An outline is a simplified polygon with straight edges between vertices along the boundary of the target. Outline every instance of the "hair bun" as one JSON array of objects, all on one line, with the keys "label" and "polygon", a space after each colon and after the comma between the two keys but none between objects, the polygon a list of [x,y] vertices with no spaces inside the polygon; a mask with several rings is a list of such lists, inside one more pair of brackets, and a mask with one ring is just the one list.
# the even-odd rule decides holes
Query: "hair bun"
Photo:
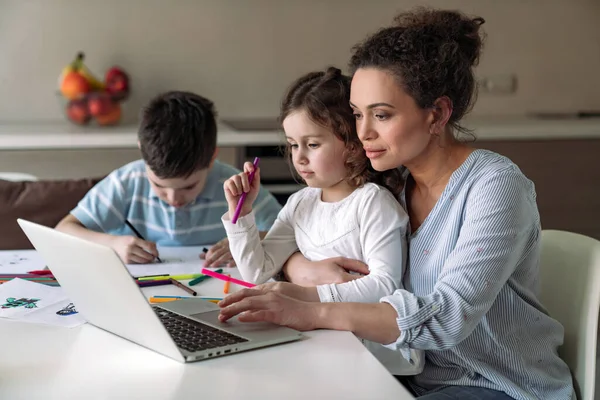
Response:
[{"label": "hair bun", "polygon": [[435,42],[440,43],[440,39],[444,38],[449,45],[453,45],[457,47],[458,52],[462,53],[469,61],[471,65],[476,65],[480,55],[483,43],[483,36],[480,31],[480,26],[486,21],[480,17],[471,18],[460,12],[451,10],[437,10],[424,7],[417,7],[415,11],[401,13],[394,18],[395,26],[418,40],[424,41],[428,36]]}]

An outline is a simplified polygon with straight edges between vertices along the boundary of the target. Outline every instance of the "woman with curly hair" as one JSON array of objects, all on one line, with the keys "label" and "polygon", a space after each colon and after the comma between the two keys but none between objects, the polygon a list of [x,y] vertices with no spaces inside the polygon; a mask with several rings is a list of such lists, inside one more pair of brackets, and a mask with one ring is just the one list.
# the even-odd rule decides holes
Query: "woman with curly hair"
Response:
[{"label": "woman with curly hair", "polygon": [[[380,30],[355,47],[350,63],[353,74],[351,97],[359,137],[373,168],[378,171],[401,169],[403,180],[399,201],[408,212],[408,262],[402,288],[374,303],[317,303],[304,301],[305,288],[291,283],[268,284],[236,293],[222,301],[221,321],[239,314],[242,321],[265,320],[303,330],[320,328],[346,330],[402,353],[408,350],[425,350],[425,364],[423,373],[404,379],[407,386],[421,399],[572,399],[573,385],[569,369],[556,353],[564,338],[563,326],[548,315],[538,297],[541,229],[534,186],[511,160],[492,152],[473,148],[459,136],[468,132],[460,123],[473,104],[476,86],[473,68],[478,62],[483,41],[480,27],[484,20],[453,11],[419,9],[397,15],[394,25]],[[284,269],[287,280],[304,285],[315,284],[336,274],[344,280],[340,265],[349,262],[340,258],[312,263],[297,253],[291,257]]]}]

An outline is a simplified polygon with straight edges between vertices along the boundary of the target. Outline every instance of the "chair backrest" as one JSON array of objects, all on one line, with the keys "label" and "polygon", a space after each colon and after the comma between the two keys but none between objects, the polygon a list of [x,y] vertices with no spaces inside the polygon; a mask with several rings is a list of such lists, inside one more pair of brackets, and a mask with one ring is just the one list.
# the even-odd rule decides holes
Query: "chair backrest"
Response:
[{"label": "chair backrest", "polygon": [[596,351],[600,305],[600,241],[575,233],[553,230],[543,230],[542,235],[542,246],[540,272],[541,276],[541,292],[540,299],[550,315],[561,323],[565,330],[565,340],[558,352],[570,368],[575,379],[576,390],[580,400],[593,400],[594,396]]},{"label": "chair backrest", "polygon": [[35,176],[27,173],[13,172],[0,172],[0,179],[10,181],[36,181],[39,179]]}]

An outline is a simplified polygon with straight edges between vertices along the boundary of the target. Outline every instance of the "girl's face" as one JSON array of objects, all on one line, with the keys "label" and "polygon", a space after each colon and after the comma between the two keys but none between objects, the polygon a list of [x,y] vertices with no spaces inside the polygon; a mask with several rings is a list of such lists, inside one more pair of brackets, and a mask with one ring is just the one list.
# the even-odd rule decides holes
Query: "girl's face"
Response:
[{"label": "girl's face", "polygon": [[321,188],[325,190],[329,190],[346,185],[345,180],[348,174],[345,165],[345,143],[336,137],[329,129],[317,124],[311,120],[305,110],[299,110],[290,114],[284,119],[283,124],[294,167],[298,173],[310,187]]},{"label": "girl's face", "polygon": [[380,171],[392,169],[415,162],[422,155],[426,153],[429,146],[433,143],[430,131],[434,117],[432,111],[420,108],[411,96],[406,93],[398,83],[396,78],[386,71],[373,68],[363,68],[357,70],[353,78],[351,88],[351,103],[356,119],[358,135],[374,169]]}]

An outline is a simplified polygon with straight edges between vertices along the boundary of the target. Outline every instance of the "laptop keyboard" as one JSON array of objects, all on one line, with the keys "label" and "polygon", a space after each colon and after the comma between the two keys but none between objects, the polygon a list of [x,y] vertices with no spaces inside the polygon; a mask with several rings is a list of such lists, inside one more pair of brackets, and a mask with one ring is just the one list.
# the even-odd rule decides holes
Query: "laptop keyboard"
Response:
[{"label": "laptop keyboard", "polygon": [[157,307],[154,307],[155,312],[163,324],[178,346],[190,352],[205,350],[226,346],[239,343],[247,342],[248,340],[197,321]]}]

